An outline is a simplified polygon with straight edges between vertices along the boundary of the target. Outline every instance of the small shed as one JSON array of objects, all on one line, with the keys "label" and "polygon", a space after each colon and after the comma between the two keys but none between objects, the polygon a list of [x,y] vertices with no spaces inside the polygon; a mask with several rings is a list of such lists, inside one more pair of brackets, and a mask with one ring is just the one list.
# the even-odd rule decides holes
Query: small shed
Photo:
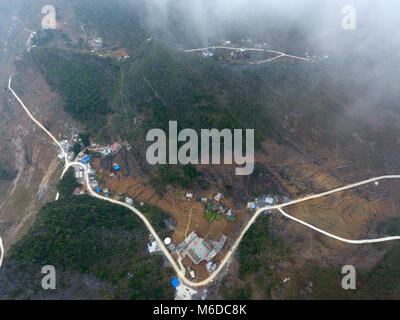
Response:
[{"label": "small shed", "polygon": [[218,202],[220,201],[223,196],[219,191],[214,197],[214,200]]},{"label": "small shed", "polygon": [[186,199],[188,200],[192,200],[193,198],[193,193],[187,192],[186,195]]},{"label": "small shed", "polygon": [[179,286],[180,282],[176,276],[175,278],[171,280],[171,283],[174,288],[177,288]]},{"label": "small shed", "polygon": [[80,161],[85,164],[89,162],[90,161],[90,157],[88,156],[85,157],[85,158]]}]

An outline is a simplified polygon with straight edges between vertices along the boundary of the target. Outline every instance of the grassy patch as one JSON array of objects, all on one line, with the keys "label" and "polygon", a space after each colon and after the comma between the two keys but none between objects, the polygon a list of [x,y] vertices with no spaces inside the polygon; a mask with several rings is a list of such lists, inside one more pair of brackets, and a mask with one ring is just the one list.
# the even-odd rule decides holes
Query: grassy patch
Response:
[{"label": "grassy patch", "polygon": [[205,214],[205,218],[211,223],[212,223],[215,217],[216,213],[209,210],[206,210]]}]

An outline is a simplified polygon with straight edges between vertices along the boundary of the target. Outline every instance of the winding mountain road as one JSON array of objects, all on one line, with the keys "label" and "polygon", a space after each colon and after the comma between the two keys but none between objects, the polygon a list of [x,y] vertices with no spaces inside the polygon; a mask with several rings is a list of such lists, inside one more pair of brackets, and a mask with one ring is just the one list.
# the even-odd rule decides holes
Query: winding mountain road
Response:
[{"label": "winding mountain road", "polygon": [[[62,175],[63,176],[68,169],[73,166],[81,166],[84,170],[87,190],[93,197],[119,205],[123,206],[135,213],[144,223],[158,243],[164,254],[172,266],[179,278],[186,284],[193,287],[202,287],[210,284],[229,261],[240,243],[245,234],[261,213],[267,210],[278,210],[282,215],[306,226],[325,235],[343,242],[354,244],[358,244],[382,242],[386,241],[399,240],[400,236],[387,237],[381,238],[361,240],[352,240],[346,239],[336,236],[316,227],[301,220],[291,216],[282,210],[282,208],[329,195],[385,179],[400,179],[400,175],[392,175],[377,177],[366,180],[328,191],[318,194],[312,195],[285,203],[273,206],[268,206],[258,209],[253,215],[232,246],[222,260],[217,270],[208,278],[200,282],[193,282],[187,278],[179,266],[163,243],[150,223],[144,215],[139,210],[132,206],[123,202],[99,195],[91,187],[89,181],[89,175],[86,166],[79,162],[69,162],[65,152],[55,137],[37,120],[34,117],[29,110],[11,87],[11,76],[9,77],[8,88],[31,119],[52,139],[54,143],[61,151],[64,155],[65,165]],[[3,245],[0,237],[1,257],[0,255],[0,268],[3,257]]]},{"label": "winding mountain road", "polygon": [[251,62],[248,64],[261,64],[273,61],[280,58],[285,57],[306,61],[314,61],[313,59],[309,58],[292,55],[282,52],[274,50],[269,49],[247,48],[228,47],[226,46],[215,46],[211,47],[200,48],[185,50],[183,51],[187,53],[203,51],[213,49],[219,49],[230,50],[234,51],[241,50],[242,52],[247,51],[267,52],[277,54],[277,56],[261,61],[255,62]]}]

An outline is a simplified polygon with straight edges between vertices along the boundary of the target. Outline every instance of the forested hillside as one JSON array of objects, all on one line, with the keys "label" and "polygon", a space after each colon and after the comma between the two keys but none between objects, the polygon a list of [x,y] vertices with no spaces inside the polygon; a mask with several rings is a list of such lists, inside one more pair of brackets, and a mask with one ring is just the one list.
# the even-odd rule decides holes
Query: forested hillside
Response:
[{"label": "forested hillside", "polygon": [[[56,294],[62,295],[74,281],[74,277],[80,274],[93,277],[104,286],[110,287],[110,292],[105,293],[97,292],[100,297],[122,299],[171,299],[173,294],[173,289],[169,283],[173,276],[172,269],[166,268],[159,272],[163,262],[162,256],[150,256],[146,254],[147,234],[143,224],[138,218],[125,208],[86,196],[70,196],[44,206],[39,212],[32,228],[12,249],[9,256],[9,260],[28,269],[30,274],[35,274],[45,265],[53,265],[60,274],[59,286]],[[9,283],[0,283],[7,295],[18,294],[19,275],[7,273]],[[43,294],[40,289],[40,282],[35,283],[19,283],[29,287],[24,289],[26,293],[31,291]],[[10,283],[16,285],[13,289]],[[30,298],[36,298],[34,293]]]},{"label": "forested hillside", "polygon": [[110,59],[102,59],[84,54],[80,54],[72,51],[52,48],[36,48],[32,52],[34,60],[37,62],[45,76],[48,83],[56,90],[60,92],[65,101],[64,107],[65,111],[69,113],[76,119],[86,126],[90,133],[100,129],[105,125],[108,115],[114,111],[110,105],[110,99],[118,83],[118,66]]},{"label": "forested hillside", "polygon": [[[281,267],[296,258],[291,249],[278,236],[271,234],[271,216],[260,223],[253,225],[240,244],[238,254],[240,265],[238,277],[228,276],[222,284],[220,294],[226,299],[237,299],[241,300],[256,299],[355,299],[397,299],[399,291],[398,284],[400,280],[400,272],[398,268],[400,261],[400,245],[397,243],[376,245],[376,247],[386,251],[379,264],[369,270],[357,268],[357,290],[343,290],[340,284],[342,280],[341,268],[327,267],[309,261],[298,265],[294,270],[295,278],[286,278],[288,282],[283,286],[281,272],[289,274],[291,272]],[[400,230],[399,218],[383,223],[380,227],[382,232],[392,232],[389,234],[399,234]],[[260,277],[264,281],[259,281]]]},{"label": "forested hillside", "polygon": [[5,164],[0,162],[0,180],[11,180],[16,176],[17,172],[16,170],[12,170],[8,164]]}]

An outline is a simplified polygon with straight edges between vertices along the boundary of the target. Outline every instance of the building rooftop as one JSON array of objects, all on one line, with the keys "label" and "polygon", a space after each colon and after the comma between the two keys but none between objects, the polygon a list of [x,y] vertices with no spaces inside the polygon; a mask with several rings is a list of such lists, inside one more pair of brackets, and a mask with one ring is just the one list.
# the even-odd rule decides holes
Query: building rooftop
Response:
[{"label": "building rooftop", "polygon": [[207,239],[203,239],[197,236],[196,232],[192,232],[187,239],[178,245],[177,249],[183,257],[187,256],[196,264],[198,264],[204,260],[209,261],[218,254],[224,245],[226,241],[227,237],[223,235],[219,242],[215,242]]},{"label": "building rooftop", "polygon": [[197,264],[201,262],[203,260],[207,258],[211,251],[205,244],[203,240],[200,238],[196,238],[189,246],[187,252],[187,254],[192,261]]},{"label": "building rooftop", "polygon": [[118,143],[117,142],[115,143],[110,147],[111,151],[115,152],[119,150],[122,146]]},{"label": "building rooftop", "polygon": [[174,288],[177,288],[179,286],[180,282],[176,276],[175,278],[171,280],[171,283]]}]

